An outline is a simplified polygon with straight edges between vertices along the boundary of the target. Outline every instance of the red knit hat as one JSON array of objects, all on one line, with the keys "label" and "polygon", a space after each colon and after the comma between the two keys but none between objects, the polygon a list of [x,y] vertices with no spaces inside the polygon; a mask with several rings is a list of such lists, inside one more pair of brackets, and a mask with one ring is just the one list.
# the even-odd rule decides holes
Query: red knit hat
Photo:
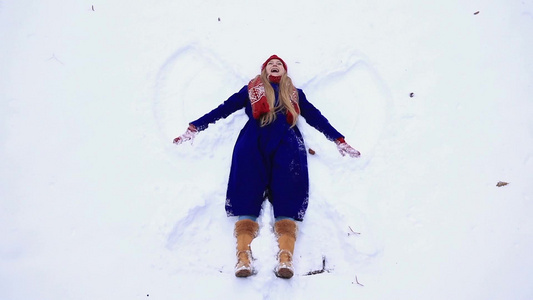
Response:
[{"label": "red knit hat", "polygon": [[287,66],[285,62],[279,57],[277,55],[273,55],[269,57],[263,64],[261,70],[265,69],[265,68],[270,60],[276,59],[280,60],[283,65],[283,66],[286,72],[287,70]]}]

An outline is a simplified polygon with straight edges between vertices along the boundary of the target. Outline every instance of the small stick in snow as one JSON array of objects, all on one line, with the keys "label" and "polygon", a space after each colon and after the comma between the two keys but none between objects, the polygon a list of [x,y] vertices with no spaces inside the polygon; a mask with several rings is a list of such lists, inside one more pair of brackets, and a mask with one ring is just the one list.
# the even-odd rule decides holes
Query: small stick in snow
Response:
[{"label": "small stick in snow", "polygon": [[509,183],[501,181],[500,181],[495,185],[498,187],[500,187],[508,185]]},{"label": "small stick in snow", "polygon": [[359,235],[362,233],[356,232],[350,227],[352,226],[349,226],[349,228],[351,232],[352,233],[348,233],[348,236],[353,235],[351,234]]},{"label": "small stick in snow", "polygon": [[[357,274],[355,277],[355,283],[359,285],[364,287],[364,285],[359,282],[358,279]],[[353,281],[352,284],[354,283]]]},{"label": "small stick in snow", "polygon": [[54,60],[62,65],[64,65],[64,63],[56,57],[54,53],[52,55],[48,60],[48,61],[53,60]]},{"label": "small stick in snow", "polygon": [[92,7],[92,11],[95,11],[94,6],[93,4]]},{"label": "small stick in snow", "polygon": [[322,269],[320,270],[311,271],[305,274],[304,276],[314,275],[324,273],[324,272],[328,272],[329,274],[329,270],[326,270],[325,267],[326,262],[326,258],[324,255],[322,258]]},{"label": "small stick in snow", "polygon": [[473,14],[476,15],[480,13],[480,11],[477,11]]}]

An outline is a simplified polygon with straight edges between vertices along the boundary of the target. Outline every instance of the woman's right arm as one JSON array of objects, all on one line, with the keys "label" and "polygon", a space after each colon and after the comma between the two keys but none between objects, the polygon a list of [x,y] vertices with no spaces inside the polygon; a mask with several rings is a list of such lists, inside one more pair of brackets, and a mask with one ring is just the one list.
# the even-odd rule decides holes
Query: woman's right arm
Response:
[{"label": "woman's right arm", "polygon": [[249,103],[247,86],[244,86],[240,91],[234,94],[216,108],[211,111],[200,118],[190,123],[192,125],[196,128],[197,131],[202,131],[208,128],[209,124],[213,124],[220,119],[227,117],[238,110],[244,108],[248,100]]},{"label": "woman's right arm", "polygon": [[240,91],[234,94],[220,105],[216,108],[211,111],[200,118],[190,123],[185,133],[178,137],[173,140],[173,143],[178,145],[186,141],[192,141],[198,133],[200,131],[207,129],[210,123],[214,123],[220,119],[225,118],[231,114],[244,107],[249,100],[247,86],[244,86]]}]

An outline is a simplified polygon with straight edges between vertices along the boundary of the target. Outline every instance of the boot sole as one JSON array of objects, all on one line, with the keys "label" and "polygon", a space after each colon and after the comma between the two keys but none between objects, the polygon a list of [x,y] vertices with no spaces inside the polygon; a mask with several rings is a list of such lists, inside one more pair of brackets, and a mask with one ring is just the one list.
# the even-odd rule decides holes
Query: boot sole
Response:
[{"label": "boot sole", "polygon": [[238,277],[242,278],[251,276],[252,274],[253,276],[253,272],[249,270],[243,269],[244,270],[240,270],[235,273],[235,276]]},{"label": "boot sole", "polygon": [[276,276],[280,277],[281,278],[288,279],[292,278],[294,274],[292,270],[287,268],[281,268],[276,272]]}]

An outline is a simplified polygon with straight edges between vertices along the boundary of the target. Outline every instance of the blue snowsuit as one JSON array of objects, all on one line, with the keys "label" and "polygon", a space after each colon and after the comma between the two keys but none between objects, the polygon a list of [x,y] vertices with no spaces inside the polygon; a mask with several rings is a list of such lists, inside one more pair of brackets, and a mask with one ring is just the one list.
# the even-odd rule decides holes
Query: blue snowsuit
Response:
[{"label": "blue snowsuit", "polygon": [[[245,215],[258,216],[266,195],[272,204],[275,217],[289,217],[299,221],[303,220],[308,205],[309,193],[309,181],[308,176],[307,153],[301,133],[296,126],[291,128],[283,111],[278,112],[277,118],[269,125],[261,127],[260,121],[253,118],[251,105],[248,94],[248,87],[244,86],[240,91],[234,94],[218,107],[195,121],[191,122],[199,131],[205,130],[209,124],[226,117],[244,107],[249,119],[241,131],[235,144],[229,178],[225,207],[228,216],[241,216]],[[331,141],[344,136],[339,133],[328,121],[306,98],[302,90],[298,89],[300,113],[310,125],[324,134]],[[271,83],[276,95],[276,105],[278,102],[279,84]]]}]

